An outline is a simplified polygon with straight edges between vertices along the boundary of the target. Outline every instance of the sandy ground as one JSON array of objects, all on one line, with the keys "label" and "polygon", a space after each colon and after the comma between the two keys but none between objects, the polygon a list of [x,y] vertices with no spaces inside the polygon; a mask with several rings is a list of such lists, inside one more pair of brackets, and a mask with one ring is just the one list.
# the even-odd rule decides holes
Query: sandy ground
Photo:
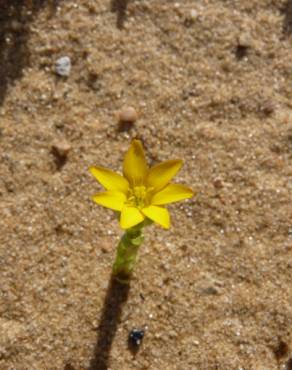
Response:
[{"label": "sandy ground", "polygon": [[[292,370],[292,206],[292,91],[291,84],[292,62],[292,2],[281,0],[150,0],[10,1],[0,0],[0,353],[0,370],[129,370],[133,369],[170,370]],[[87,170],[90,165],[100,165],[120,171],[124,154],[134,136],[143,140],[150,164],[172,158],[182,158],[186,162],[177,179],[199,192],[194,199],[170,206],[173,227],[168,231],[152,226],[147,229],[145,242],[141,249],[133,280],[129,288],[111,282],[111,268],[121,231],[113,213],[92,203],[90,196],[100,189]],[[116,112],[124,105],[135,107],[140,117],[129,131],[118,130]],[[56,76],[54,66],[57,58],[69,55],[73,68],[68,78]],[[145,338],[136,354],[126,341],[132,328],[145,328]]]}]

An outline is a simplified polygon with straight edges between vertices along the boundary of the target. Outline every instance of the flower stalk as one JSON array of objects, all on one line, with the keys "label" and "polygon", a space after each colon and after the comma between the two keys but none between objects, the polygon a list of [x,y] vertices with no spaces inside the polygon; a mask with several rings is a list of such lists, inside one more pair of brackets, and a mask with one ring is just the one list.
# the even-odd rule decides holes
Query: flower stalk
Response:
[{"label": "flower stalk", "polygon": [[137,259],[137,255],[139,248],[142,243],[144,239],[142,228],[143,228],[143,224],[141,224],[126,230],[119,243],[117,248],[117,252],[115,261],[113,267],[113,274],[119,281],[124,283],[128,283],[130,279]]}]

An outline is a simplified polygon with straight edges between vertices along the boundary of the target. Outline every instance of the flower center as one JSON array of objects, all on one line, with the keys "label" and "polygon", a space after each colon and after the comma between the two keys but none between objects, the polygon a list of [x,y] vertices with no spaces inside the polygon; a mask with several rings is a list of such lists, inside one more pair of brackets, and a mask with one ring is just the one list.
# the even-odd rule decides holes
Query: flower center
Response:
[{"label": "flower center", "polygon": [[148,188],[147,190],[145,186],[134,186],[133,188],[129,190],[129,194],[127,202],[130,205],[136,207],[140,209],[148,205]]}]

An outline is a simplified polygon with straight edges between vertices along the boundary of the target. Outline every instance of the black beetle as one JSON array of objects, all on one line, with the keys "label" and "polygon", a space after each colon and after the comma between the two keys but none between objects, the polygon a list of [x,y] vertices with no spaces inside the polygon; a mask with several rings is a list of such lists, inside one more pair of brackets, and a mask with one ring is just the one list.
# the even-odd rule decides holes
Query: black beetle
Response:
[{"label": "black beetle", "polygon": [[143,339],[145,332],[143,329],[139,329],[135,328],[130,331],[128,339],[129,345],[131,345],[133,347],[139,347]]}]

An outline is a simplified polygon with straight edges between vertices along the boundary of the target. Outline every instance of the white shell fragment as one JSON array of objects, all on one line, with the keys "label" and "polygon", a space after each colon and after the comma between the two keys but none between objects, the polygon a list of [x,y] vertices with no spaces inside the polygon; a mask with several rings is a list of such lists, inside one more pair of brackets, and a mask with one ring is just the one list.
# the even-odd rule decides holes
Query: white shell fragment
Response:
[{"label": "white shell fragment", "polygon": [[57,75],[67,77],[70,75],[71,67],[71,61],[70,57],[66,56],[59,58],[56,62],[55,67],[55,71]]}]

